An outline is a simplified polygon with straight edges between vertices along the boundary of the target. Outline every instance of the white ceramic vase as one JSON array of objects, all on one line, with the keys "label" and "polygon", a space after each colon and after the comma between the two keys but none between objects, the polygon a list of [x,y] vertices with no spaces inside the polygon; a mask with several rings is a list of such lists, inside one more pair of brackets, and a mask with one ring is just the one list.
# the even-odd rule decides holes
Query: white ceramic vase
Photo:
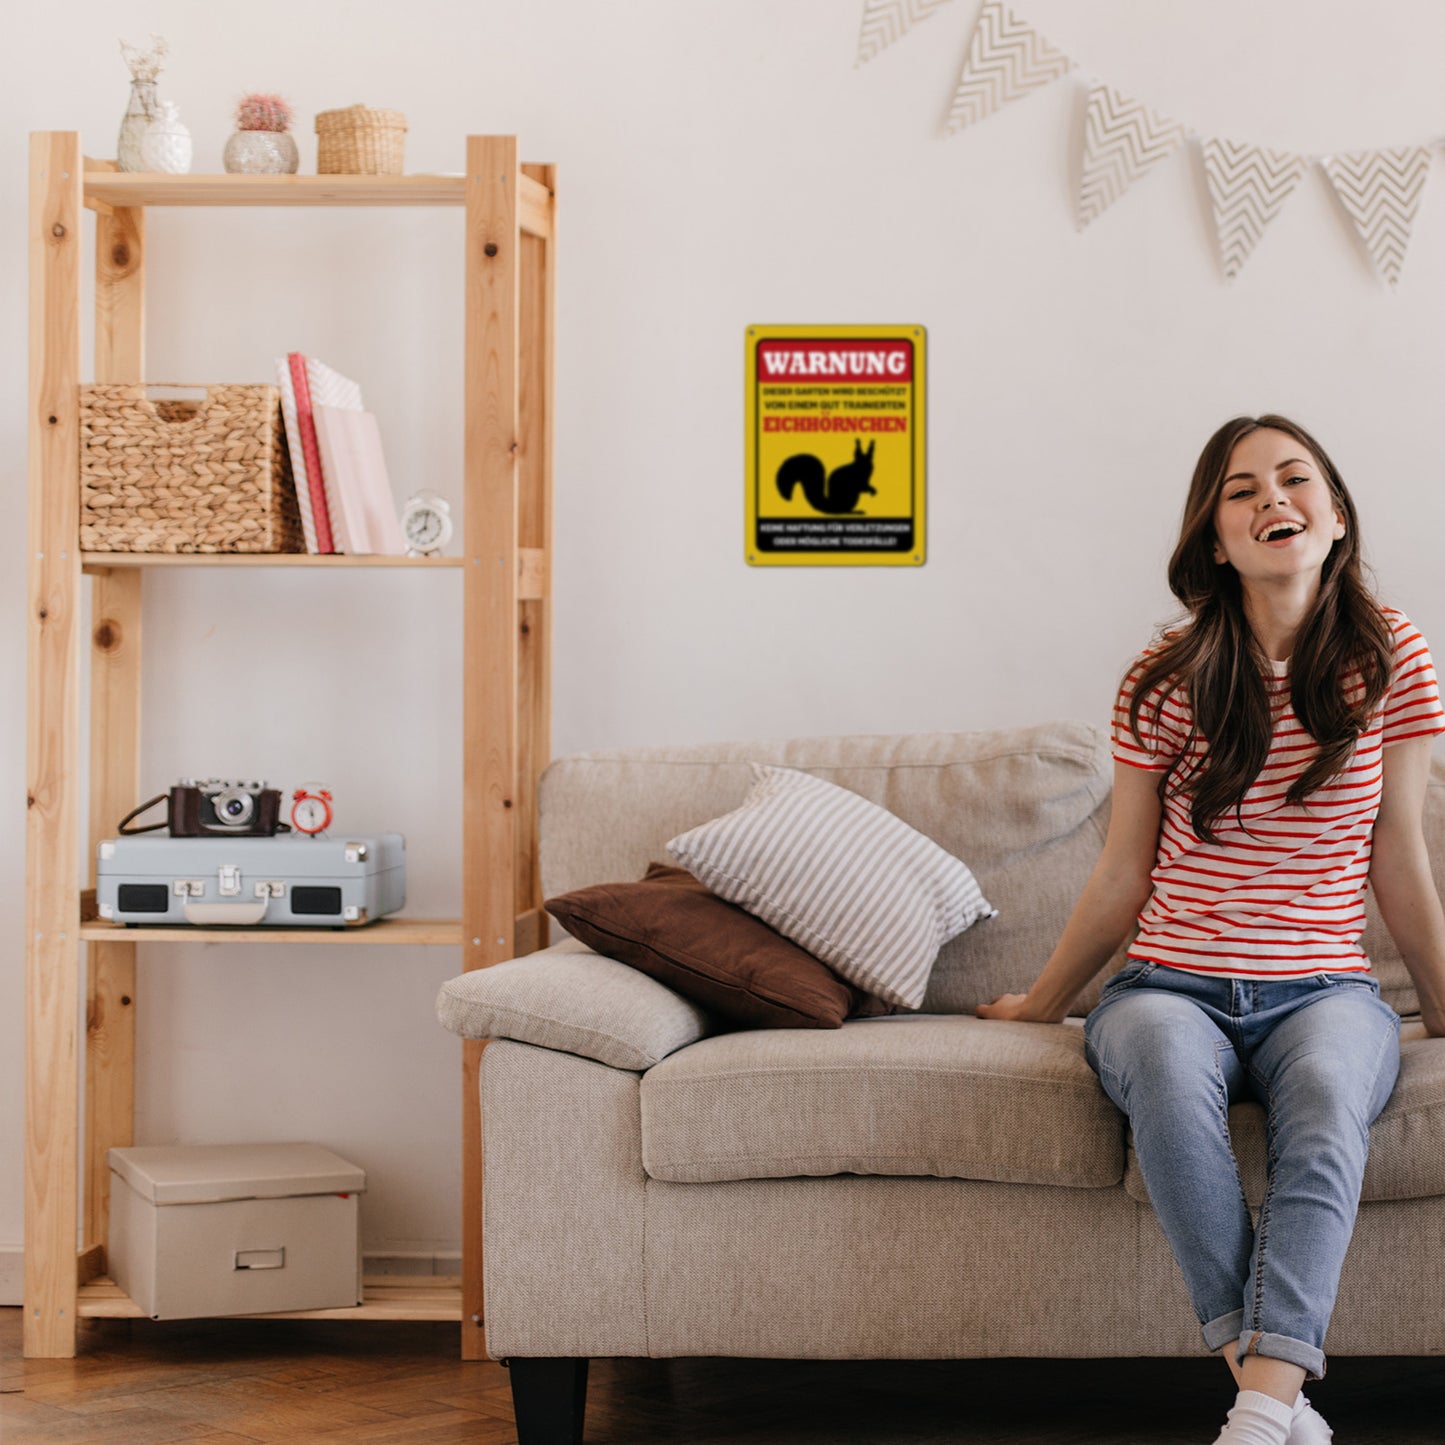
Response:
[{"label": "white ceramic vase", "polygon": [[232,134],[224,149],[223,162],[227,173],[278,174],[296,173],[300,156],[295,141],[289,132],[249,130],[238,130]]},{"label": "white ceramic vase", "polygon": [[147,126],[141,145],[141,155],[146,171],[170,174],[188,174],[192,161],[192,140],[188,129],[179,119],[177,106],[174,102],[164,101],[159,104],[157,116]]}]

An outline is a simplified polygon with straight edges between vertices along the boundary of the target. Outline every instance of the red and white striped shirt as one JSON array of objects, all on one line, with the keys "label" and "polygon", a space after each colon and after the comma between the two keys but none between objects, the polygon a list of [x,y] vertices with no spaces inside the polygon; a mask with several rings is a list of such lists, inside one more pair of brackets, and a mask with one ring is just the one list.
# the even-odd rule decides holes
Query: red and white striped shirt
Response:
[{"label": "red and white striped shirt", "polygon": [[[1360,945],[1374,821],[1381,801],[1383,748],[1408,739],[1445,732],[1445,712],[1428,646],[1418,630],[1397,609],[1381,607],[1395,638],[1391,687],[1344,769],[1300,805],[1285,802],[1287,790],[1320,751],[1291,708],[1287,663],[1273,663],[1274,676],[1266,679],[1274,725],[1266,764],[1243,798],[1240,822],[1231,808],[1213,824],[1220,844],[1206,844],[1192,830],[1188,794],[1170,794],[1164,805],[1151,897],[1139,917],[1139,933],[1129,955],[1212,977],[1290,979],[1326,972],[1368,971],[1370,965]],[[1193,719],[1186,688],[1176,689],[1156,717],[1157,686],[1144,703],[1139,720],[1143,748],[1129,729],[1129,706],[1142,665],[1151,648],[1132,664],[1115,704],[1112,733],[1114,759],[1145,770],[1163,772],[1184,749]],[[1356,668],[1345,676],[1346,698],[1358,698],[1364,686]],[[1184,767],[1207,751],[1207,744],[1196,738]]]}]

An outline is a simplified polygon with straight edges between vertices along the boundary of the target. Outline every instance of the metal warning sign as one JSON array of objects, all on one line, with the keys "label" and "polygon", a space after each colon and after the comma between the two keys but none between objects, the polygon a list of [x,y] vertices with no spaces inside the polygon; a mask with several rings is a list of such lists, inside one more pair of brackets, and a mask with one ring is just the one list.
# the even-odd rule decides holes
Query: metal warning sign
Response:
[{"label": "metal warning sign", "polygon": [[749,326],[746,335],[746,560],[753,565],[922,565],[925,557],[925,331],[921,326],[791,326]]}]

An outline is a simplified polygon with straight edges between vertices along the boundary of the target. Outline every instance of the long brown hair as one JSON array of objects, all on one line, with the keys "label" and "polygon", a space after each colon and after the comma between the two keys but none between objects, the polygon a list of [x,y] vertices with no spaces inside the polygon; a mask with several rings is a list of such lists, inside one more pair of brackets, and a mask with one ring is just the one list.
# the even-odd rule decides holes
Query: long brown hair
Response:
[{"label": "long brown hair", "polygon": [[[1160,797],[1188,792],[1193,830],[1202,840],[1218,843],[1213,827],[1231,808],[1242,827],[1242,800],[1266,763],[1272,732],[1269,698],[1264,679],[1269,664],[1245,616],[1240,578],[1232,565],[1215,562],[1215,510],[1233,449],[1242,438],[1263,427],[1284,432],[1302,444],[1321,468],[1346,529],[1324,561],[1318,595],[1297,636],[1290,667],[1290,700],[1299,722],[1320,746],[1318,755],[1287,792],[1287,802],[1298,804],[1342,771],[1389,685],[1392,654],[1391,630],[1363,579],[1356,510],[1338,471],[1318,443],[1301,426],[1276,414],[1231,419],[1212,436],[1198,459],[1185,507],[1180,536],[1168,567],[1170,589],[1191,614],[1186,624],[1166,635],[1144,662],[1129,705],[1129,727],[1142,748],[1140,715],[1147,698],[1156,723],[1164,702],[1180,687],[1187,693],[1193,723],[1187,745],[1159,782]],[[1342,679],[1350,668],[1360,669],[1364,691],[1352,706],[1345,698]],[[1207,751],[1186,770],[1185,760],[1196,737],[1208,741]]]}]

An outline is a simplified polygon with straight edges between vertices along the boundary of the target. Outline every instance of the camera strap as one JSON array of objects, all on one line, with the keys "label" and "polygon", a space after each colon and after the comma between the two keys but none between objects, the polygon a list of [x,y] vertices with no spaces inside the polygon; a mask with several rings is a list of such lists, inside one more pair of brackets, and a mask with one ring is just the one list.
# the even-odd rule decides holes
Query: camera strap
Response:
[{"label": "camera strap", "polygon": [[168,802],[168,793],[162,793],[140,805],[124,817],[118,826],[118,832],[123,835],[132,835],[168,828],[170,821],[168,808],[165,821],[138,827],[127,826],[131,821],[158,804]]}]

